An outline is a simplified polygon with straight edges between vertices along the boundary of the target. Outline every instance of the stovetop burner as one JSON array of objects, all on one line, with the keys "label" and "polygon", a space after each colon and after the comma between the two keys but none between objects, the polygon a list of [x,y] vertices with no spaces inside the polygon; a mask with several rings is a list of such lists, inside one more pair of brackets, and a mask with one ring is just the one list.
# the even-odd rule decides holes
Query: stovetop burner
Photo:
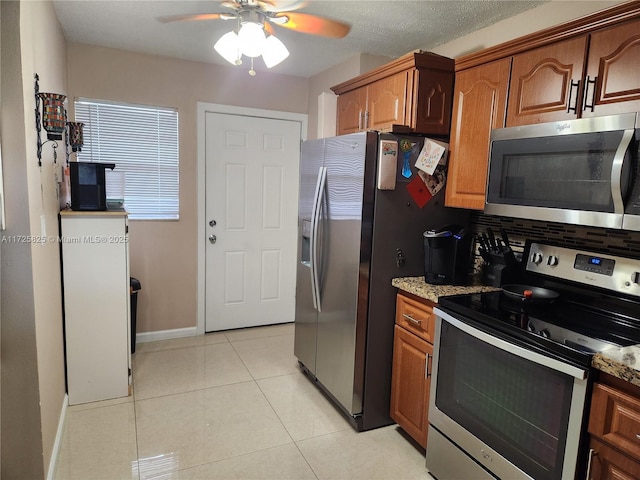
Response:
[{"label": "stovetop burner", "polygon": [[[439,303],[443,310],[462,315],[477,326],[529,348],[550,355],[571,360],[582,365],[590,365],[592,354],[640,343],[640,260],[610,256],[604,257],[591,253],[536,243],[527,244],[526,270],[529,275],[528,285],[532,279],[539,286],[553,289],[560,294],[553,302],[530,302],[518,300],[499,291],[439,298]],[[607,265],[607,270],[599,274],[597,265]],[[585,269],[584,264],[596,266]]]}]

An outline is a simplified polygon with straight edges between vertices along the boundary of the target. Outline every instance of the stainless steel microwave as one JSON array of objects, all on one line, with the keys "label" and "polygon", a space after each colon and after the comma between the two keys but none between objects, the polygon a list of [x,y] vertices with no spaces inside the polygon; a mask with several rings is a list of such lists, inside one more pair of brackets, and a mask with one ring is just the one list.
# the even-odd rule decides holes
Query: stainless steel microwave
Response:
[{"label": "stainless steel microwave", "polygon": [[497,129],[492,130],[484,212],[488,214],[555,222],[640,231],[640,170],[639,166],[640,148],[640,113],[624,114]]}]

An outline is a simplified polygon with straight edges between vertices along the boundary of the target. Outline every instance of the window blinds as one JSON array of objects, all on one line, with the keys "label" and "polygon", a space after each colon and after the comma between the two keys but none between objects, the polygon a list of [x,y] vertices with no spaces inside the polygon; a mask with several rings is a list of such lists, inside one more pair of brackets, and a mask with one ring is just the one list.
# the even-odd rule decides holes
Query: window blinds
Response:
[{"label": "window blinds", "polygon": [[[84,146],[78,156],[78,161],[116,163],[115,171],[124,173],[124,194],[125,206],[131,219],[179,219],[179,168],[178,145],[178,112],[174,109],[113,103],[79,98],[75,103],[75,120],[84,123]],[[118,190],[119,186],[113,183],[123,176],[111,175],[107,181],[111,181],[108,187]]]}]

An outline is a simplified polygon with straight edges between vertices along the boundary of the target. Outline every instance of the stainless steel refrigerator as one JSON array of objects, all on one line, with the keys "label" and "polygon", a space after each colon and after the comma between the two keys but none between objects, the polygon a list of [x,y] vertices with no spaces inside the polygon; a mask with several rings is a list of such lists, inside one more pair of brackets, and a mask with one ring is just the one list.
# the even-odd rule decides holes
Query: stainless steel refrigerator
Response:
[{"label": "stainless steel refrigerator", "polygon": [[[396,289],[390,284],[393,277],[424,275],[423,231],[443,223],[468,223],[468,211],[444,208],[444,188],[421,209],[417,206],[406,187],[417,174],[414,164],[425,137],[364,132],[330,138],[306,141],[301,147],[298,249],[294,353],[305,372],[343,412],[357,430],[368,430],[393,423],[389,415]],[[407,163],[401,151],[396,159],[397,168],[395,190],[377,189],[380,141],[410,139],[412,146]],[[412,171],[409,179],[401,174],[408,165]]]}]

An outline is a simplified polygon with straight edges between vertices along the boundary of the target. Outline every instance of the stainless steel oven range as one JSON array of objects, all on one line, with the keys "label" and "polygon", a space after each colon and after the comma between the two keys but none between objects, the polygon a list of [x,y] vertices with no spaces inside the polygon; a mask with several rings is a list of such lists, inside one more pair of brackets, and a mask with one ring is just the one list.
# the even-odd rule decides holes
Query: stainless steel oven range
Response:
[{"label": "stainless steel oven range", "polygon": [[437,316],[432,375],[426,464],[430,474],[438,480],[481,479],[525,479],[546,480],[583,478],[587,467],[586,425],[592,373],[590,367],[593,353],[640,343],[640,260],[572,249],[548,244],[527,242],[523,258],[523,283],[495,292],[443,297],[434,311]]}]

